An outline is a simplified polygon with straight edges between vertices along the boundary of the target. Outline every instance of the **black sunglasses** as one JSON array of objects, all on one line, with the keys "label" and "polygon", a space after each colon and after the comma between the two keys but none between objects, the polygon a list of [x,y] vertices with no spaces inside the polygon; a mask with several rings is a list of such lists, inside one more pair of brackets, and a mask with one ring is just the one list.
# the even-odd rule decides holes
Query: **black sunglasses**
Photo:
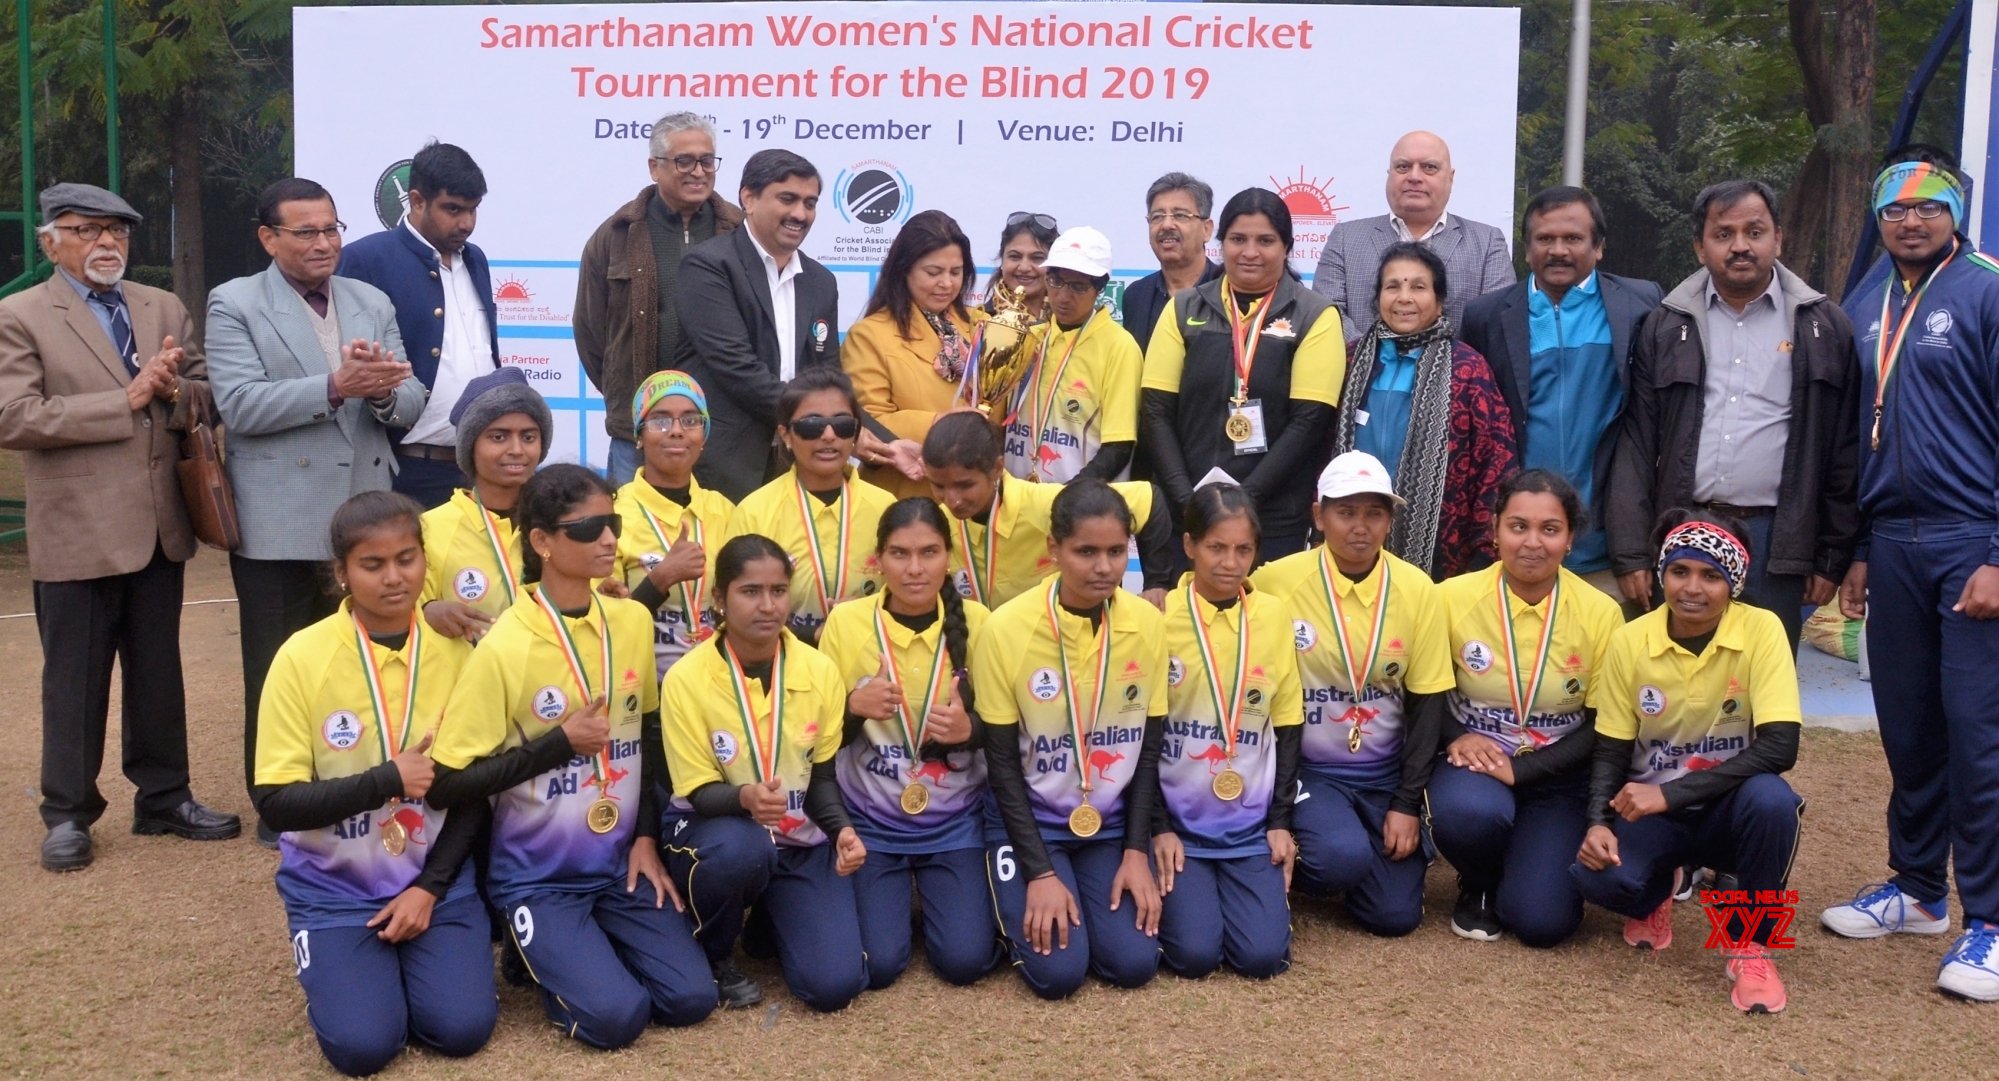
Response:
[{"label": "black sunglasses", "polygon": [[1057,219],[1050,215],[1023,211],[1017,211],[1010,214],[1005,221],[1005,226],[1009,228],[1030,220],[1042,228],[1050,232],[1059,232]]},{"label": "black sunglasses", "polygon": [[830,417],[814,414],[793,418],[787,425],[795,435],[804,440],[818,440],[830,426],[836,436],[841,439],[854,439],[859,429],[859,420],[851,415],[841,415]]},{"label": "black sunglasses", "polygon": [[591,543],[600,539],[604,530],[608,528],[615,539],[622,533],[622,517],[616,514],[590,516],[557,522],[553,527],[575,543]]}]

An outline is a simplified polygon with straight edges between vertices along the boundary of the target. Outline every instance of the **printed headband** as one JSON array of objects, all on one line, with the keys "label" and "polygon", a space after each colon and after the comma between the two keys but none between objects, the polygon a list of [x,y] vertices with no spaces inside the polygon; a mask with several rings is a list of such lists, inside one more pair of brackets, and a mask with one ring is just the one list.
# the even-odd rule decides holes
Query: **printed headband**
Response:
[{"label": "printed headband", "polygon": [[1749,560],[1747,549],[1738,538],[1718,525],[1699,520],[1687,522],[1669,531],[1662,542],[1656,571],[1663,586],[1665,569],[1672,562],[1682,559],[1693,559],[1714,567],[1722,573],[1729,583],[1731,598],[1739,597],[1745,583]]},{"label": "printed headband", "polygon": [[1934,200],[1949,207],[1954,225],[1963,223],[1963,187],[1955,175],[1928,162],[1915,161],[1892,164],[1879,174],[1873,186],[1873,208],[1876,213],[1887,206],[1909,199]]},{"label": "printed headband", "polygon": [[670,396],[684,397],[694,403],[704,419],[704,435],[708,434],[712,422],[706,402],[705,393],[699,383],[686,373],[678,370],[666,370],[652,373],[639,387],[633,396],[633,421],[635,438],[642,435],[646,414],[661,401]]}]

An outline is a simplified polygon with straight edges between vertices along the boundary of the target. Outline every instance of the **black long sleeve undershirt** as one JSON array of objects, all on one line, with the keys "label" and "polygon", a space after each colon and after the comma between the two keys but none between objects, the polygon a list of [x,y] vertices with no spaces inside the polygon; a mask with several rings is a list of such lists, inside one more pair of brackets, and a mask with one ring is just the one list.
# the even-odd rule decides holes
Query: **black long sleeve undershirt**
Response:
[{"label": "black long sleeve undershirt", "polygon": [[851,827],[852,823],[838,784],[835,763],[831,759],[813,764],[804,799],[804,809],[808,817],[830,839],[836,838],[840,831]]},{"label": "black long sleeve undershirt", "polygon": [[[327,828],[345,819],[381,808],[388,800],[401,797],[403,790],[399,772],[391,761],[357,775],[327,780],[255,786],[250,794],[262,820],[279,831],[304,831]],[[490,817],[490,806],[483,801],[474,801],[447,814],[437,837],[431,838],[422,869],[411,885],[423,888],[442,900],[473,848],[484,824]]]},{"label": "black long sleeve undershirt", "polygon": [[1033,815],[1022,762],[1018,724],[986,725],[984,729],[988,785],[1014,851],[1015,861],[1023,878],[1029,882],[1053,870],[1052,864]]},{"label": "black long sleeve undershirt", "polygon": [[1174,418],[1178,411],[1178,392],[1142,388],[1140,407],[1140,434],[1152,467],[1152,477],[1164,492],[1171,512],[1177,515],[1191,497],[1193,482],[1174,428]]},{"label": "black long sleeve undershirt", "polygon": [[1447,692],[1424,693],[1404,692],[1404,724],[1400,782],[1390,802],[1390,810],[1420,816],[1423,808],[1423,797],[1435,763],[1443,721],[1447,714]]},{"label": "black long sleeve undershirt", "polygon": [[1098,453],[1078,472],[1078,478],[1094,478],[1109,482],[1117,480],[1132,460],[1136,445],[1135,441],[1101,443]]},{"label": "black long sleeve undershirt", "polygon": [[646,783],[641,787],[636,835],[658,840],[665,794],[671,791],[670,773],[664,752],[662,723],[659,711],[655,710],[644,714],[641,719],[641,752],[642,770]]},{"label": "black long sleeve undershirt", "polygon": [[1155,484],[1151,510],[1141,525],[1137,537],[1144,589],[1171,589],[1175,584],[1173,545],[1175,534],[1172,516],[1162,493]]},{"label": "black long sleeve undershirt", "polygon": [[630,598],[641,604],[650,612],[657,613],[666,600],[666,593],[652,582],[649,576],[642,579],[630,589]]},{"label": "black long sleeve undershirt", "polygon": [[1334,408],[1326,404],[1293,399],[1284,429],[1271,442],[1269,449],[1241,483],[1245,491],[1259,506],[1269,494],[1283,488],[1298,471],[1307,469],[1311,456],[1319,450],[1333,418]]},{"label": "black long sleeve undershirt", "polygon": [[565,732],[559,726],[520,746],[482,758],[461,769],[453,769],[440,763],[435,768],[435,777],[426,798],[428,804],[448,810],[485,799],[561,764],[574,756]]},{"label": "black long sleeve undershirt", "polygon": [[1291,829],[1302,754],[1303,725],[1292,725],[1275,729],[1276,761],[1274,787],[1270,806],[1266,818],[1266,830]]},{"label": "black long sleeve undershirt", "polygon": [[[1721,799],[1750,778],[1764,773],[1781,774],[1794,767],[1801,738],[1801,724],[1794,722],[1774,722],[1754,728],[1754,738],[1743,752],[1712,768],[1691,772],[1659,786],[1670,813]],[[1588,823],[1609,825],[1618,817],[1608,806],[1629,778],[1635,740],[1613,739],[1599,735],[1592,763]]]},{"label": "black long sleeve undershirt", "polygon": [[1147,716],[1142,743],[1132,779],[1124,794],[1126,825],[1124,848],[1128,851],[1149,852],[1154,824],[1154,809],[1163,805],[1158,764],[1163,748],[1165,715]]},{"label": "black long sleeve undershirt", "polygon": [[1588,775],[1592,753],[1597,744],[1596,711],[1587,707],[1582,714],[1582,723],[1546,747],[1513,758],[1514,787],[1518,789]]}]

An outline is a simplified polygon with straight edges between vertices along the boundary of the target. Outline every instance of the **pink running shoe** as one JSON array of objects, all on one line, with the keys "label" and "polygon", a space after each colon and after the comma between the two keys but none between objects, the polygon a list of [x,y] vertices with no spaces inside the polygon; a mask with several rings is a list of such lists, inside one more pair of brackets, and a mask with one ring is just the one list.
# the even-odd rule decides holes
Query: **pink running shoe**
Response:
[{"label": "pink running shoe", "polygon": [[1643,919],[1627,919],[1623,932],[1624,942],[1633,947],[1661,951],[1669,947],[1673,939],[1671,913],[1673,902],[1670,895],[1659,907]]},{"label": "pink running shoe", "polygon": [[1768,950],[1758,945],[1750,944],[1731,954],[1726,963],[1726,972],[1733,985],[1730,998],[1733,1004],[1745,1013],[1775,1014],[1783,1011],[1787,1003],[1787,993]]}]

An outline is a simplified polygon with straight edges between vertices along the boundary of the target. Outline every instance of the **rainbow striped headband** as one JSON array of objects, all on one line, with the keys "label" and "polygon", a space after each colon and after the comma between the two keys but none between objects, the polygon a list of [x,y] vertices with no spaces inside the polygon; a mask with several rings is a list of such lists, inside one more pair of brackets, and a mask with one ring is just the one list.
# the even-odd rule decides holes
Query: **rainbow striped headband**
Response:
[{"label": "rainbow striped headband", "polygon": [[1876,213],[1888,206],[1909,199],[1932,200],[1942,203],[1950,209],[1953,223],[1963,223],[1963,186],[1954,174],[1927,162],[1913,161],[1891,164],[1879,174],[1873,186],[1873,208]]},{"label": "rainbow striped headband", "polygon": [[704,434],[708,434],[712,422],[703,389],[693,377],[684,372],[676,370],[663,370],[651,374],[637,389],[633,398],[633,423],[635,438],[642,437],[646,414],[663,399],[673,396],[683,397],[693,402],[702,415],[704,422]]},{"label": "rainbow striped headband", "polygon": [[1672,562],[1682,559],[1692,559],[1713,566],[1729,581],[1731,598],[1739,597],[1745,583],[1749,560],[1748,550],[1740,540],[1727,530],[1713,523],[1695,520],[1687,522],[1669,531],[1663,539],[1658,560],[1657,571],[1663,588],[1665,568]]}]

